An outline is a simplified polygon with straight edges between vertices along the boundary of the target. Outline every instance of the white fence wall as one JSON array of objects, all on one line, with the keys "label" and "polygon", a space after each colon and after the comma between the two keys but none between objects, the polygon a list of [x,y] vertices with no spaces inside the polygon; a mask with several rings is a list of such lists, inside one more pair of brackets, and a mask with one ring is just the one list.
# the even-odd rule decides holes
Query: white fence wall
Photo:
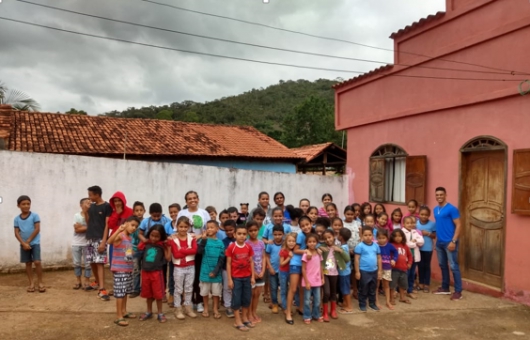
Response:
[{"label": "white fence wall", "polygon": [[201,208],[212,205],[219,210],[233,205],[239,207],[239,203],[248,202],[252,207],[256,205],[259,191],[267,191],[272,196],[274,192],[281,191],[286,195],[286,204],[298,205],[300,198],[309,198],[314,205],[320,206],[321,195],[326,192],[331,193],[340,211],[347,203],[347,177],[335,177],[311,175],[288,174],[177,164],[121,160],[76,156],[0,151],[0,195],[3,199],[0,209],[0,225],[2,229],[0,240],[0,272],[19,265],[19,245],[14,235],[13,226],[13,218],[20,213],[16,205],[16,200],[21,194],[29,195],[32,200],[32,210],[41,216],[41,247],[44,266],[70,263],[71,255],[70,243],[73,233],[73,216],[79,209],[78,201],[87,195],[87,187],[98,184],[103,190],[103,198],[107,200],[117,190],[124,192],[130,206],[137,200],[144,202],[147,208],[153,202],[160,202],[167,214],[167,206],[172,203],[184,204],[184,193],[192,189],[199,193]]}]

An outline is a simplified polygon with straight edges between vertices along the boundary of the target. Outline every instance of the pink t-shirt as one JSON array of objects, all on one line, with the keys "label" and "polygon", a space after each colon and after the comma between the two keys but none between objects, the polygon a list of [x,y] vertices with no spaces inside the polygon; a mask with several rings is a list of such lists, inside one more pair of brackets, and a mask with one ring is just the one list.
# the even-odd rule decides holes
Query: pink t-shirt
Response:
[{"label": "pink t-shirt", "polygon": [[[316,252],[309,261],[307,258],[307,254],[302,255],[302,262],[306,263],[306,272],[307,278],[311,287],[319,287],[323,285],[321,278],[321,265],[322,257]],[[304,277],[302,277],[302,284],[304,288],[306,285]]]}]

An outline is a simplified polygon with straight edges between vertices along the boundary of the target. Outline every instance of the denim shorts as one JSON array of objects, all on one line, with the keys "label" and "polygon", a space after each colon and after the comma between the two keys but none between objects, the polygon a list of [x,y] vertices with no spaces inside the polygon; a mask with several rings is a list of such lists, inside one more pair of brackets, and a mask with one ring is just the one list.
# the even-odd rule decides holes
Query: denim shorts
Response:
[{"label": "denim shorts", "polygon": [[290,268],[289,273],[292,274],[301,274],[302,272],[302,267],[300,266],[295,265],[291,265]]},{"label": "denim shorts", "polygon": [[252,291],[251,290],[251,280],[249,276],[244,278],[232,278],[234,286],[232,292],[232,306],[231,304],[232,309],[237,310],[241,308],[246,308],[250,307]]},{"label": "denim shorts", "polygon": [[21,247],[20,248],[20,263],[28,263],[37,261],[41,261],[41,253],[40,244],[34,244],[36,245],[31,245],[30,244],[31,248],[30,250],[26,250]]},{"label": "denim shorts", "polygon": [[339,276],[339,281],[338,279],[339,285],[339,290],[342,295],[349,295],[351,291],[351,285],[350,281],[351,279],[350,275],[345,275],[343,276]]}]

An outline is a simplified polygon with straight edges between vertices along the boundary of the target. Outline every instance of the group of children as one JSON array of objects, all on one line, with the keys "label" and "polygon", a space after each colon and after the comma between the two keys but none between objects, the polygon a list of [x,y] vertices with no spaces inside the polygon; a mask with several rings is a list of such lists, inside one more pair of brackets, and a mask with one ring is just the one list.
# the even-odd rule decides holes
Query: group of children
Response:
[{"label": "group of children", "polygon": [[[210,316],[210,297],[213,319],[221,319],[220,307],[224,307],[226,316],[234,319],[234,328],[246,332],[261,322],[257,310],[262,294],[272,313],[279,314],[282,309],[286,323],[293,325],[294,307],[305,323],[328,322],[342,314],[353,314],[352,297],[358,299],[360,311],[380,310],[378,289],[384,297],[387,308],[393,311],[397,295],[399,302],[410,304],[418,291],[429,292],[430,278],[430,264],[436,230],[434,222],[430,221],[430,209],[411,200],[405,215],[398,208],[388,215],[381,203],[373,207],[368,203],[347,205],[341,217],[330,193],[323,195],[321,209],[311,205],[308,199],[301,199],[298,208],[284,204],[285,198],[281,192],[274,194],[275,209],[270,206],[268,192],[259,193],[257,207],[250,212],[248,203],[241,204],[241,210],[231,207],[218,213],[214,207],[199,209],[199,195],[193,191],[186,192],[184,209],[177,204],[169,205],[169,218],[164,215],[160,204],[154,203],[149,206],[149,217],[144,218],[145,210],[143,203],[136,201],[131,209],[127,207],[124,195],[119,192],[112,196],[110,204],[102,200],[102,189],[96,186],[88,188],[89,196],[80,202],[81,210],[74,218],[74,240],[72,245],[76,282],[74,289],[97,290],[99,299],[109,300],[109,294],[105,288],[103,266],[107,260],[107,245],[110,246],[110,267],[113,277],[117,312],[116,325],[128,326],[128,319],[135,318],[144,321],[154,317],[152,302],[156,302],[158,322],[167,322],[162,306],[166,301],[180,320],[197,317],[195,311],[206,318]],[[31,263],[36,263],[39,288],[43,288],[40,264],[40,250],[35,248],[40,219],[29,210],[29,196],[20,196],[18,204],[22,212],[15,220],[15,232],[21,244],[21,261],[27,264],[30,287],[34,290]],[[133,298],[139,295],[147,300],[147,311],[138,317],[127,310],[127,297]],[[28,234],[28,227],[23,226],[30,217],[34,223],[34,230]],[[84,278],[82,282],[82,257],[86,260]],[[89,282],[93,273],[95,281]]]}]

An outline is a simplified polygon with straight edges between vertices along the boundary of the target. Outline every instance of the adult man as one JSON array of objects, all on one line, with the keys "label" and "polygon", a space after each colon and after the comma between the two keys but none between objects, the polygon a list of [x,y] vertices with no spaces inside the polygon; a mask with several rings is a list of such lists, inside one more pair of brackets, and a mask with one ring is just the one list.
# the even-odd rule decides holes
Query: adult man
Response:
[{"label": "adult man", "polygon": [[442,187],[435,188],[435,196],[439,206],[434,208],[433,212],[436,222],[437,236],[436,247],[437,255],[442,274],[442,286],[432,293],[442,295],[450,295],[451,293],[449,289],[450,281],[449,266],[453,274],[455,291],[451,296],[451,300],[458,300],[462,298],[462,284],[461,275],[458,262],[458,247],[461,228],[460,214],[458,209],[446,201],[446,189]]}]

